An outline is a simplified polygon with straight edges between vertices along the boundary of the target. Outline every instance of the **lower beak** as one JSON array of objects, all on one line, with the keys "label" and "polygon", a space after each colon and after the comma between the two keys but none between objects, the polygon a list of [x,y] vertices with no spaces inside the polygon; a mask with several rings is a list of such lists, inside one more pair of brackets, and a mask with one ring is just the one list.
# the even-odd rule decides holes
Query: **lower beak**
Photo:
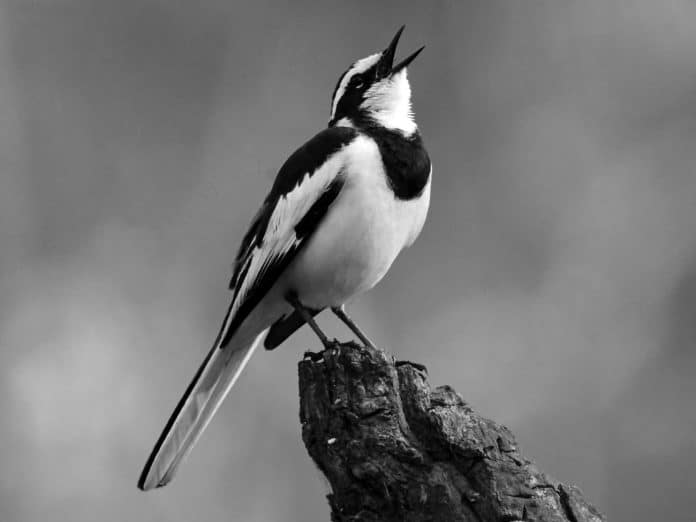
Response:
[{"label": "lower beak", "polygon": [[392,68],[391,74],[394,74],[407,67],[421,52],[425,47],[425,46],[420,47],[420,48],[403,60],[398,64]]}]

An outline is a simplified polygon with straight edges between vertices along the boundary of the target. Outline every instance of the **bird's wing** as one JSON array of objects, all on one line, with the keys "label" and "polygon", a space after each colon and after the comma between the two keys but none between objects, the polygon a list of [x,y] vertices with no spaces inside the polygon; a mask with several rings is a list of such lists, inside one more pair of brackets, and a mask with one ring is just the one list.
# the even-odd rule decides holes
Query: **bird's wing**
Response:
[{"label": "bird's wing", "polygon": [[[355,130],[343,128],[330,128],[320,133],[295,152],[282,167],[270,192],[244,238],[238,254],[231,284],[233,299],[215,343],[176,407],[148,459],[138,482],[140,488],[146,490],[164,485],[171,480],[180,464],[193,447],[249,360],[260,340],[234,339],[235,331],[276,281],[278,277],[316,229],[343,186],[342,172],[346,158],[340,151],[355,137]],[[266,325],[259,325],[262,330]]]},{"label": "bird's wing", "polygon": [[220,346],[224,347],[238,327],[269,290],[283,271],[297,254],[316,229],[342,188],[343,180],[341,175],[346,159],[340,151],[358,135],[354,129],[343,127],[331,127],[319,133],[291,155],[280,170],[272,188],[246,234],[239,249],[230,286],[233,291],[233,299],[224,323]]}]

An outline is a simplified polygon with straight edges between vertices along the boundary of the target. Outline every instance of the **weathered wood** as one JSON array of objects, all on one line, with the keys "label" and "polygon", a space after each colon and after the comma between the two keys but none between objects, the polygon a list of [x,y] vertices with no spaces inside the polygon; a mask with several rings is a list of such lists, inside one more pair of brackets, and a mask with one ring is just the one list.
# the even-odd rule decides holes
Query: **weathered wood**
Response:
[{"label": "weathered wood", "polygon": [[507,428],[476,414],[449,385],[431,389],[424,369],[412,363],[397,363],[385,352],[368,350],[352,343],[338,344],[299,363],[302,436],[308,452],[330,483],[332,491],[328,496],[334,522],[401,521],[553,521],[584,522],[605,520],[577,488],[554,481],[521,455],[511,432]]}]

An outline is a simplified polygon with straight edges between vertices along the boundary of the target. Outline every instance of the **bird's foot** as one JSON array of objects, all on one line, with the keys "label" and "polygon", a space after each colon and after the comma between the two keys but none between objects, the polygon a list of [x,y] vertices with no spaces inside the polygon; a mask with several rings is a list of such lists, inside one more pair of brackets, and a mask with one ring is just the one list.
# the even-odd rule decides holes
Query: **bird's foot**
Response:
[{"label": "bird's foot", "polygon": [[425,366],[421,364],[406,360],[401,360],[399,361],[395,361],[395,367],[401,367],[399,366],[409,365],[422,372],[423,373],[428,374],[428,370],[427,370],[426,366]]},{"label": "bird's foot", "polygon": [[322,359],[325,351],[335,348],[341,344],[338,339],[326,339],[321,341],[325,349],[320,352],[304,351],[304,359],[311,359],[314,363]]},{"label": "bird's foot", "polygon": [[342,344],[341,341],[335,338],[331,339],[327,338],[323,343],[324,347],[324,350],[328,350],[336,348]]},{"label": "bird's foot", "polygon": [[383,351],[372,343],[357,343],[357,346],[363,351],[372,354]]}]

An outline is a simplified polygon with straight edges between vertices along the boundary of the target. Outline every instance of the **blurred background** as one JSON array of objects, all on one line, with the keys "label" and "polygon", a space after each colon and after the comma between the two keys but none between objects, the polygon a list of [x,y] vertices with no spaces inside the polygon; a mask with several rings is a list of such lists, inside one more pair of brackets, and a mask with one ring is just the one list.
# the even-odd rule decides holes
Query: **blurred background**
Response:
[{"label": "blurred background", "polygon": [[[419,241],[402,255],[381,285],[351,305],[354,316],[384,349],[428,365],[432,384],[451,384],[478,410],[513,429],[526,455],[559,480],[576,484],[614,521],[693,521],[692,497],[696,489],[696,318],[696,4],[690,1],[560,1],[241,3],[228,0],[1,0],[0,5],[0,261],[0,521],[321,521],[329,519],[325,483],[302,447],[298,415],[296,364],[304,350],[320,348],[315,338],[303,330],[278,351],[258,353],[174,483],[149,495],[135,490],[136,479],[157,436],[215,336],[229,299],[226,289],[237,244],[284,159],[327,123],[331,92],[340,73],[356,59],[382,49],[402,23],[401,57],[426,43],[427,48],[410,69],[416,115],[434,163],[432,210]],[[334,336],[349,337],[327,314],[319,319]]]}]

